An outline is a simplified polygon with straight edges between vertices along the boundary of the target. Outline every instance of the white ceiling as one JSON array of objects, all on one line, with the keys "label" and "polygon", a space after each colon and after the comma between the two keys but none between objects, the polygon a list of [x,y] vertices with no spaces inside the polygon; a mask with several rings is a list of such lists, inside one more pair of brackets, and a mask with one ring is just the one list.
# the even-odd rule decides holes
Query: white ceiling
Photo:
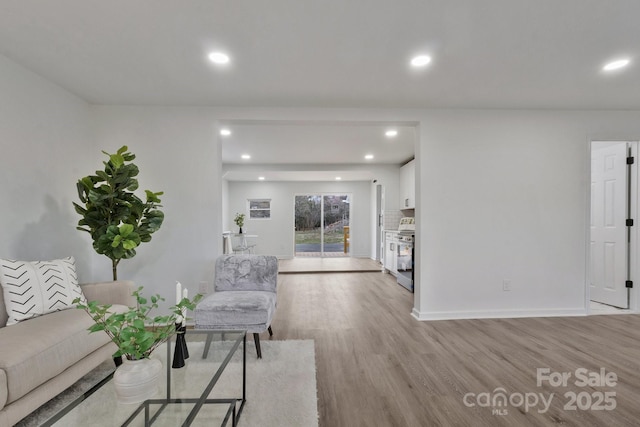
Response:
[{"label": "white ceiling", "polygon": [[[234,164],[251,164],[255,157],[255,153],[260,153],[259,162],[263,164],[284,164],[299,163],[298,159],[307,157],[314,160],[308,163],[335,164],[366,163],[364,156],[373,153],[376,163],[397,164],[405,163],[413,157],[416,134],[414,125],[387,125],[379,123],[342,123],[255,121],[250,123],[242,122],[233,122],[225,123],[221,126],[231,131],[231,135],[221,137],[223,141],[223,163]],[[389,129],[397,130],[397,137],[387,137],[384,133]],[[249,161],[242,159],[243,153],[253,156]],[[311,154],[309,147],[313,147]]]},{"label": "white ceiling", "polygon": [[[223,1],[219,0],[0,0],[0,53],[94,104],[239,106],[264,107],[443,108],[513,108],[640,109],[640,24],[640,0],[322,0]],[[225,162],[232,162],[239,151],[252,150],[253,161],[263,163],[361,163],[365,142],[382,151],[389,145],[376,145],[373,124],[338,126],[330,130],[307,124],[284,129],[280,124],[239,124],[224,146]],[[601,70],[603,63],[623,55],[633,60],[627,70],[606,75]],[[205,55],[214,48],[229,52],[231,63],[221,69],[208,62]],[[418,52],[433,56],[432,64],[421,71],[408,68],[408,59]],[[376,157],[375,161],[398,162],[407,156],[403,140],[397,140],[398,159],[389,157],[397,150]],[[285,158],[273,158],[286,146]],[[320,140],[324,150],[310,150]],[[344,156],[332,155],[343,149]]]},{"label": "white ceiling", "polygon": [[[269,181],[287,181],[291,180],[318,181],[334,180],[338,176],[345,180],[372,180],[376,176],[370,165],[384,164],[401,165],[414,158],[414,148],[417,136],[415,124],[408,123],[350,122],[231,121],[221,123],[219,128],[231,131],[231,135],[220,137],[222,141],[222,159],[226,171],[225,178],[232,181],[245,180],[255,181],[260,175]],[[392,129],[398,133],[393,137],[386,137],[385,132]],[[251,159],[242,159],[243,154],[251,155]],[[374,155],[373,159],[364,159],[367,154]]]}]

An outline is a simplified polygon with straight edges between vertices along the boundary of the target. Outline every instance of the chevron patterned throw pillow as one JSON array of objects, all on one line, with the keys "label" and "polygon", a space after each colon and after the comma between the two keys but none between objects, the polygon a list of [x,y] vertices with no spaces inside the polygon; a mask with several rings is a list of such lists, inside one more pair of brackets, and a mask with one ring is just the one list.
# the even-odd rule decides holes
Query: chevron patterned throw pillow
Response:
[{"label": "chevron patterned throw pillow", "polygon": [[44,314],[76,307],[71,302],[78,297],[87,302],[78,283],[74,257],[69,257],[63,259],[48,261],[38,261],[30,262],[0,259],[0,284],[2,288],[6,310],[8,317],[7,326]]}]

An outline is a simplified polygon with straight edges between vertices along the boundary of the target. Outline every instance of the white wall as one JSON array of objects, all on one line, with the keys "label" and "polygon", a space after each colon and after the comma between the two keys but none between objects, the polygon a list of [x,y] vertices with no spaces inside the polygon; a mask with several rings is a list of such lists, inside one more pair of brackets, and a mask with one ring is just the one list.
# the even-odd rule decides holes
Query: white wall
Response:
[{"label": "white wall", "polygon": [[[262,165],[258,164],[249,166],[245,165],[228,164],[223,166],[224,173],[241,171],[245,172],[250,171],[257,176],[267,170],[274,170],[274,168],[281,168],[281,170],[302,170],[306,167],[316,170],[357,171],[366,171],[371,177],[369,198],[370,202],[370,217],[368,221],[369,229],[366,233],[370,241],[370,253],[366,255],[358,255],[375,259],[375,236],[377,220],[375,208],[376,185],[381,185],[386,189],[383,209],[396,215],[400,215],[400,165],[382,164],[374,165],[370,164],[354,165],[347,164],[325,165]],[[223,211],[223,216],[232,216],[223,219],[224,229],[234,230],[232,221],[236,211],[230,212],[226,207]],[[223,203],[225,207],[229,197],[223,196]],[[225,185],[228,180],[224,180]]]},{"label": "white wall", "polygon": [[222,223],[224,231],[231,231],[231,229],[226,228],[227,224],[231,224],[234,218],[229,218],[229,211],[228,207],[229,203],[229,183],[226,179],[222,179],[222,201],[221,205],[222,215]]},{"label": "white wall", "polygon": [[229,182],[228,222],[224,228],[237,232],[237,226],[232,222],[236,212],[247,213],[247,199],[271,199],[271,220],[245,218],[244,232],[258,235],[256,253],[274,255],[280,258],[291,258],[294,253],[294,196],[304,194],[349,194],[351,198],[351,215],[350,219],[351,247],[351,256],[358,257],[370,257],[371,251],[370,228],[371,197],[370,188],[371,183],[366,181],[320,182]]},{"label": "white wall", "polygon": [[59,258],[72,255],[76,257],[78,274],[81,281],[91,280],[91,259],[89,238],[75,229],[79,217],[73,209],[72,202],[77,200],[76,182],[84,173],[84,165],[93,151],[88,133],[88,106],[85,102],[0,55],[0,257],[25,260],[38,260]]},{"label": "white wall", "polygon": [[[221,252],[220,234],[222,230],[222,185],[219,142],[214,134],[215,120],[281,120],[410,121],[420,124],[420,141],[416,148],[417,174],[417,275],[414,314],[419,319],[537,315],[585,314],[587,262],[586,249],[589,175],[588,146],[590,140],[640,140],[640,112],[636,111],[432,110],[141,108],[133,107],[87,107],[84,102],[0,56],[0,183],[0,256],[11,258],[50,258],[74,254],[79,260],[80,280],[109,280],[109,261],[104,257],[87,258],[92,251],[88,238],[74,229],[78,218],[71,208],[77,179],[101,166],[101,149],[113,150],[126,143],[139,157],[141,187],[167,192],[163,199],[167,220],[151,242],[142,246],[136,259],[122,261],[120,274],[169,297],[175,280],[180,280],[191,289],[203,280],[211,281],[214,258]],[[502,279],[512,280],[512,292],[502,292]],[[369,183],[364,191],[371,194]]]},{"label": "white wall", "polygon": [[[211,289],[215,257],[221,254],[222,213],[221,154],[219,141],[215,131],[215,118],[208,110],[194,108],[111,107],[96,106],[92,108],[95,155],[92,166],[87,163],[84,167],[89,170],[101,166],[100,149],[112,152],[125,144],[137,157],[135,161],[140,169],[139,181],[141,197],[144,189],[166,192],[161,198],[165,219],[161,229],[154,234],[151,241],[140,246],[134,258],[121,261],[118,273],[120,278],[133,280],[139,285],[145,286],[145,293],[160,293],[169,299],[173,298],[176,279],[188,288],[193,296],[204,280]],[[110,280],[110,259],[96,255],[94,275],[97,279]],[[174,304],[171,299],[165,305]]]},{"label": "white wall", "polygon": [[203,280],[212,285],[213,261],[221,252],[221,151],[215,130],[215,115],[207,110],[183,108],[108,107],[90,106],[82,100],[0,55],[0,183],[0,257],[33,260],[76,256],[80,282],[111,280],[110,260],[94,252],[88,235],[75,229],[79,218],[71,203],[77,201],[76,181],[100,168],[105,157],[100,150],[114,151],[126,144],[138,157],[141,190],[166,191],[162,199],[166,216],[165,223],[149,243],[141,245],[135,258],[121,261],[119,272],[120,278],[133,280],[151,292],[172,296],[175,280],[179,280],[195,294]]},{"label": "white wall", "polygon": [[[420,292],[416,294],[414,315],[420,319],[585,314],[587,261],[586,250],[589,176],[588,157],[589,141],[593,139],[637,139],[640,134],[640,112],[487,111],[432,111],[425,114],[421,124],[421,141],[418,156],[420,179],[419,204],[416,210],[419,232],[418,255]],[[512,280],[512,292],[502,291],[503,279]]]}]

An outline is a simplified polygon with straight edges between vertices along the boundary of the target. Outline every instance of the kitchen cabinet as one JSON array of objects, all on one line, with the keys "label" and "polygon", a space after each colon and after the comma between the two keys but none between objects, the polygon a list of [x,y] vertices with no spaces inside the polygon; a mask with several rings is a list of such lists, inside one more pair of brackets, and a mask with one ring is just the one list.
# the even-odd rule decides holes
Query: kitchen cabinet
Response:
[{"label": "kitchen cabinet", "polygon": [[389,272],[395,276],[397,276],[397,258],[396,254],[397,246],[397,232],[385,232],[385,236],[384,243],[385,241],[384,262],[384,269]]},{"label": "kitchen cabinet", "polygon": [[400,201],[401,209],[415,209],[415,158],[400,168],[400,193],[401,199]]}]

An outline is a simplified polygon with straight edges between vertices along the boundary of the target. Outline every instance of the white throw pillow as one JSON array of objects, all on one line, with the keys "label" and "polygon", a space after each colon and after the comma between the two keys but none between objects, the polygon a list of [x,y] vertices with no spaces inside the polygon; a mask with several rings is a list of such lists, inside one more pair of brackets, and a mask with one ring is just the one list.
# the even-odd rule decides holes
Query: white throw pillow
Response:
[{"label": "white throw pillow", "polygon": [[48,313],[76,307],[72,301],[79,296],[84,303],[86,300],[78,283],[74,257],[69,257],[63,259],[48,261],[38,261],[30,262],[0,259],[0,284],[2,288],[6,310],[8,317],[7,326]]}]

